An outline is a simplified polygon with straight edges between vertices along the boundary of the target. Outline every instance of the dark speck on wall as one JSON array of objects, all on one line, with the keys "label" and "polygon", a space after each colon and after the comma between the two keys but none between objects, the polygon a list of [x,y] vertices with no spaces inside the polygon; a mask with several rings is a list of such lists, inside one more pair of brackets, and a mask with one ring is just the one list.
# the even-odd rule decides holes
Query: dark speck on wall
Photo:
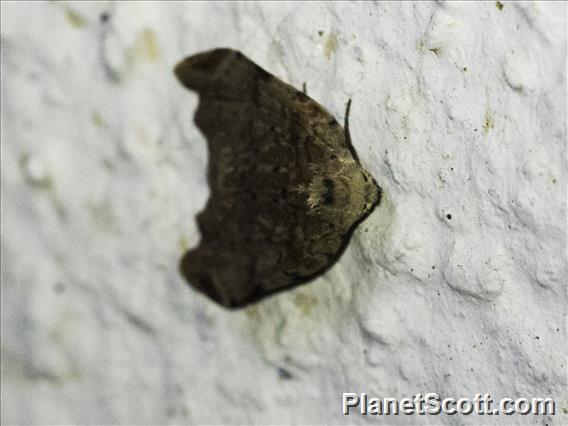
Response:
[{"label": "dark speck on wall", "polygon": [[278,374],[280,379],[284,380],[288,380],[293,378],[293,377],[292,373],[285,369],[280,367],[279,369],[278,367]]},{"label": "dark speck on wall", "polygon": [[108,22],[110,18],[110,14],[107,12],[102,12],[100,15],[100,20],[103,24],[104,23]]},{"label": "dark speck on wall", "polygon": [[451,214],[447,214],[446,216],[448,220],[451,220],[452,219],[452,215]]}]

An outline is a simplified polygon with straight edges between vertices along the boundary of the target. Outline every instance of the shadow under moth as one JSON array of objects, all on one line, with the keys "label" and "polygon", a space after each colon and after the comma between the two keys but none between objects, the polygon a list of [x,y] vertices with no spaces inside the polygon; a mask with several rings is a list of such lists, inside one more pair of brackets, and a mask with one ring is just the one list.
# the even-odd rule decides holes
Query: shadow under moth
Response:
[{"label": "shadow under moth", "polygon": [[274,293],[309,281],[332,266],[344,250],[356,225],[364,219],[380,201],[381,190],[369,173],[362,168],[351,142],[348,127],[349,101],[347,105],[344,130],[328,111],[304,93],[285,83],[263,69],[239,52],[231,49],[215,49],[186,58],[175,67],[175,74],[183,86],[199,93],[199,104],[193,120],[207,139],[209,151],[208,176],[210,196],[205,208],[196,218],[202,236],[199,246],[187,252],[182,258],[180,266],[182,274],[192,286],[223,306],[231,308],[241,307]]}]

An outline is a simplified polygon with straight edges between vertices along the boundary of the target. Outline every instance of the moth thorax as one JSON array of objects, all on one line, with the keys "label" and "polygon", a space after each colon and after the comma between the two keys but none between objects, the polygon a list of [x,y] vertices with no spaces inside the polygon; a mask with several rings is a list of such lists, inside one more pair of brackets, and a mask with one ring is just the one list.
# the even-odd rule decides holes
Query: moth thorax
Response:
[{"label": "moth thorax", "polygon": [[350,201],[349,192],[347,182],[344,182],[342,178],[323,177],[319,176],[313,178],[310,182],[308,188],[308,194],[307,203],[310,208],[320,207],[341,208],[348,205]]}]

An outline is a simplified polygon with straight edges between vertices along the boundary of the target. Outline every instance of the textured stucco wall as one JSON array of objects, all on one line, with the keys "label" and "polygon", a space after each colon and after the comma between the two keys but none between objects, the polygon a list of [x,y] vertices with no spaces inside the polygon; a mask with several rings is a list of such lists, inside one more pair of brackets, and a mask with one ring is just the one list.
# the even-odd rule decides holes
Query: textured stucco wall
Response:
[{"label": "textured stucco wall", "polygon": [[[2,2],[1,333],[2,423],[509,423],[564,424],[568,423],[566,248],[566,3],[559,3],[424,3],[140,3]],[[221,309],[185,285],[176,268],[180,255],[199,240],[194,218],[207,200],[206,145],[191,121],[197,97],[179,87],[171,67],[184,56],[221,45],[239,49],[267,69],[298,88],[306,81],[309,94],[342,121],[346,100],[352,97],[351,133],[362,162],[386,192],[383,203],[359,228],[344,256],[327,274],[310,284],[234,313]],[[425,416],[380,418],[340,415],[341,392],[362,392],[381,397],[405,397],[428,392],[458,398],[488,392],[494,397],[555,397],[558,404],[556,417],[504,417]]]}]

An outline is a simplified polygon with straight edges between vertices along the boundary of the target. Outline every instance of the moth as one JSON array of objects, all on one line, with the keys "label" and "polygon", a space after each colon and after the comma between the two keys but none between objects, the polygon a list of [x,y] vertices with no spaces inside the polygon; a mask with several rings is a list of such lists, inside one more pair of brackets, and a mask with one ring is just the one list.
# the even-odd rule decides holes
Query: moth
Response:
[{"label": "moth", "polygon": [[201,236],[199,246],[185,253],[180,262],[181,273],[193,287],[221,305],[230,308],[241,307],[275,293],[312,280],[335,263],[345,248],[355,227],[367,216],[380,201],[381,190],[369,173],[362,168],[351,142],[348,123],[350,100],[347,104],[344,128],[320,105],[307,95],[269,73],[238,51],[222,48],[200,53],[182,60],[175,68],[175,74],[183,86],[199,94],[199,102],[194,121],[207,140],[209,152],[208,175],[210,194],[205,209],[196,217]]}]

